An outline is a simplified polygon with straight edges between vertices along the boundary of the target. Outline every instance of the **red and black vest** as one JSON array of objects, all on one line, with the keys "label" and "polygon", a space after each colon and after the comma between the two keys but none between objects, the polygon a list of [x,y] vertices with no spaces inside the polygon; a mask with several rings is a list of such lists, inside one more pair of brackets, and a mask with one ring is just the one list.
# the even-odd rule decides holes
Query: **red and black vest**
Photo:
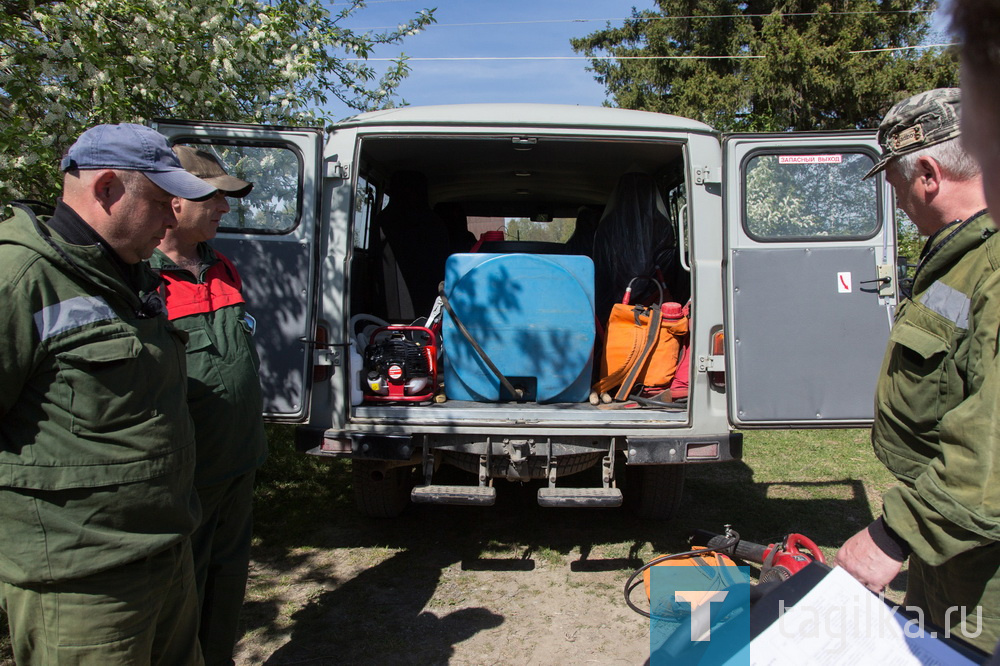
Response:
[{"label": "red and black vest", "polygon": [[165,299],[167,304],[168,318],[174,320],[187,316],[210,313],[229,306],[245,303],[241,292],[242,284],[238,273],[228,259],[220,253],[215,253],[218,260],[206,270],[203,281],[198,283],[178,279],[172,276],[170,269],[160,272],[166,283]]}]

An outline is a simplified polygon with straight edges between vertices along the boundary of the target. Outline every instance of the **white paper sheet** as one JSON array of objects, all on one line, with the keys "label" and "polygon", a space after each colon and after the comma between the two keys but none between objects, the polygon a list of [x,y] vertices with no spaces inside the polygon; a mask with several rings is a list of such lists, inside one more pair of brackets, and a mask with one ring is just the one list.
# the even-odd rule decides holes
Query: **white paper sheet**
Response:
[{"label": "white paper sheet", "polygon": [[[785,609],[781,616],[727,663],[732,665],[777,666],[813,666],[878,664],[882,666],[898,666],[924,665],[958,666],[975,663],[955,650],[917,619],[910,620],[900,615],[897,608],[888,606],[842,569],[834,568],[795,605]],[[979,628],[974,614],[967,618],[966,631],[974,632]]]}]

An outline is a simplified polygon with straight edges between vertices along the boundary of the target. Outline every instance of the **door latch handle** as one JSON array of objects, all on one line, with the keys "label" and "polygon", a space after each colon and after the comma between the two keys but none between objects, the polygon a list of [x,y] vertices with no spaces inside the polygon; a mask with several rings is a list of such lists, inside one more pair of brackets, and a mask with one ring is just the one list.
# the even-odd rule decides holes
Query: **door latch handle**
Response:
[{"label": "door latch handle", "polygon": [[869,284],[876,284],[885,285],[891,283],[891,278],[887,277],[883,277],[875,279],[862,281],[858,284],[864,285]]}]

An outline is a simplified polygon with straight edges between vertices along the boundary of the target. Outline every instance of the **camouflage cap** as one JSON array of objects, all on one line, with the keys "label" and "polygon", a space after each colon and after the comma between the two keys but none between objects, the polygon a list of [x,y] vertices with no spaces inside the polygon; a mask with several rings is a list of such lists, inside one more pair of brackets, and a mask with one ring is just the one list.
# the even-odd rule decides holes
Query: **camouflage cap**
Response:
[{"label": "camouflage cap", "polygon": [[863,178],[866,179],[885,169],[892,159],[948,140],[959,136],[960,88],[939,88],[912,96],[895,104],[886,115],[879,126],[878,140],[882,150],[881,158]]}]

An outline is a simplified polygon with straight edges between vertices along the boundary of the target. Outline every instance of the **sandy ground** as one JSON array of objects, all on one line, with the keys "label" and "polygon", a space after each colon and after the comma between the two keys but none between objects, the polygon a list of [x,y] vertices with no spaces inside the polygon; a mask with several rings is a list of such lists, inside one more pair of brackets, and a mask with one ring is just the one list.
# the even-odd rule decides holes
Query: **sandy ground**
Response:
[{"label": "sandy ground", "polygon": [[[790,531],[801,531],[815,540],[830,558],[843,541],[872,519],[872,506],[878,506],[880,489],[836,471],[831,478],[817,481],[814,474],[785,470],[780,484],[758,479],[746,464],[734,463],[690,471],[680,515],[669,523],[648,523],[624,509],[545,509],[538,506],[534,488],[504,483],[492,508],[415,505],[395,520],[364,519],[351,506],[342,478],[328,478],[305,493],[284,497],[285,485],[257,504],[262,526],[254,548],[250,583],[242,619],[244,632],[236,654],[237,664],[279,666],[298,664],[645,664],[649,656],[649,621],[628,608],[621,593],[630,573],[654,556],[685,550],[690,529],[717,531],[732,521],[748,540],[769,544]],[[893,584],[893,594],[901,594],[905,580]],[[642,588],[635,590],[633,600],[642,603]]]},{"label": "sandy ground", "polygon": [[278,562],[255,561],[245,615],[249,630],[238,646],[237,664],[308,664],[361,663],[464,664],[520,663],[643,664],[649,656],[647,620],[626,607],[621,591],[628,572],[617,569],[621,561],[581,560],[579,552],[564,555],[550,551],[499,557],[458,558],[401,550],[374,548],[292,553],[299,565],[288,571]]},{"label": "sandy ground", "polygon": [[245,634],[237,649],[237,664],[557,664],[644,664],[649,656],[648,620],[627,608],[621,591],[629,574],[654,552],[646,535],[631,533],[648,529],[615,510],[541,510],[529,496],[491,509],[456,507],[412,507],[401,521],[367,521],[356,516],[318,527],[307,544],[296,548],[256,549],[244,613]]}]

